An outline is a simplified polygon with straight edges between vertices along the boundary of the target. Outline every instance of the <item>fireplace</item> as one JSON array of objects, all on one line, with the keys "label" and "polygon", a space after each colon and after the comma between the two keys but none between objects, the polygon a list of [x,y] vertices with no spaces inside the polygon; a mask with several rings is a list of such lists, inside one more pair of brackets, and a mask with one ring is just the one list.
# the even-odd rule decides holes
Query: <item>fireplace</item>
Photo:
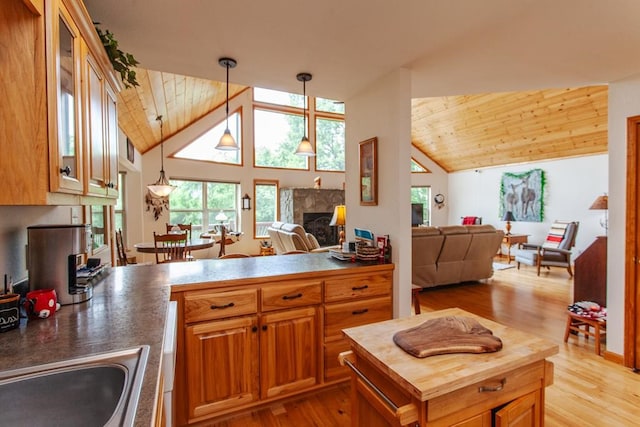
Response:
[{"label": "fireplace", "polygon": [[326,212],[314,213],[307,212],[303,214],[303,226],[306,232],[310,233],[317,239],[320,246],[328,246],[337,245],[339,241],[338,236],[337,227],[329,225],[333,212]]},{"label": "fireplace", "polygon": [[280,221],[285,222],[299,224],[303,226],[306,232],[313,234],[316,238],[321,246],[326,246],[337,245],[339,241],[337,227],[332,227],[328,225],[332,217],[335,206],[340,205],[344,205],[344,190],[336,189],[294,188],[280,188]]}]

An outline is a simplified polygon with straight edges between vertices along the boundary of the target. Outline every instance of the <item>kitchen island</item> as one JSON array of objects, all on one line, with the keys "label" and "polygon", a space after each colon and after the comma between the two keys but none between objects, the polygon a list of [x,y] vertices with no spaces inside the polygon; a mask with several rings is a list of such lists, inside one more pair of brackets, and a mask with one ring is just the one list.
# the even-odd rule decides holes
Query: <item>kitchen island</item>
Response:
[{"label": "kitchen island", "polygon": [[[22,368],[144,345],[150,346],[134,425],[155,425],[158,399],[160,395],[163,340],[167,310],[170,299],[181,300],[186,296],[217,289],[242,288],[257,289],[255,283],[288,284],[302,277],[308,282],[320,281],[325,290],[334,289],[332,279],[346,274],[369,282],[370,286],[341,296],[329,296],[339,302],[362,296],[371,296],[366,301],[379,304],[362,315],[365,320],[378,321],[391,317],[391,275],[394,265],[368,265],[336,261],[326,253],[220,260],[205,260],[157,265],[135,265],[111,268],[102,280],[95,285],[93,298],[81,304],[63,306],[55,315],[45,319],[31,319],[23,322],[19,328],[0,334],[0,347],[4,350],[0,361],[0,371]],[[324,335],[317,329],[313,346],[319,356],[323,354]],[[323,294],[319,300],[293,298],[314,307],[317,313],[322,313],[319,304],[325,299]],[[179,331],[177,359],[179,364],[184,362],[184,355],[180,353],[184,337]],[[183,383],[184,365],[176,370],[176,387]],[[184,306],[179,305],[178,322],[184,322]],[[286,311],[272,309],[275,321]],[[269,292],[276,288],[268,288],[264,298],[274,297]],[[321,372],[317,371],[318,383],[324,383]],[[272,303],[274,308],[281,301],[275,298]],[[333,322],[334,328],[338,328],[341,322]],[[384,277],[384,283],[374,279]],[[315,368],[319,369],[325,365],[321,363]],[[340,338],[331,343],[341,342]]]},{"label": "kitchen island", "polygon": [[[459,309],[448,309],[415,316],[345,329],[343,333],[351,344],[351,351],[341,354],[344,363],[352,367],[352,425],[368,427],[398,425],[443,426],[470,426],[513,425],[540,426],[544,424],[544,388],[553,382],[553,365],[544,359],[558,353],[558,345],[533,335],[507,327]],[[496,352],[473,354],[465,353],[443,354],[420,358],[412,356],[394,343],[393,335],[397,332],[418,326],[429,320],[446,316],[459,316],[475,319],[503,341],[503,348]],[[492,424],[492,417],[499,422]]]}]

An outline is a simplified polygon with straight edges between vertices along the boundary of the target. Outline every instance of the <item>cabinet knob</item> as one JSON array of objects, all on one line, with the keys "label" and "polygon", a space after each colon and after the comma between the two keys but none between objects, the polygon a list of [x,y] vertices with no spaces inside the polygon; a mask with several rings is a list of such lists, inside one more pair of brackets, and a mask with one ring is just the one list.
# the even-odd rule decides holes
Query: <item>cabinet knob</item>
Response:
[{"label": "cabinet knob", "polygon": [[68,165],[63,168],[60,168],[60,173],[67,175],[65,176],[70,176],[71,174],[71,169]]},{"label": "cabinet knob", "polygon": [[267,327],[268,329],[267,325],[263,325],[262,328],[263,331],[267,331]]},{"label": "cabinet knob", "polygon": [[257,326],[253,326],[252,328],[252,332],[255,332],[253,333],[257,332],[258,328]]}]

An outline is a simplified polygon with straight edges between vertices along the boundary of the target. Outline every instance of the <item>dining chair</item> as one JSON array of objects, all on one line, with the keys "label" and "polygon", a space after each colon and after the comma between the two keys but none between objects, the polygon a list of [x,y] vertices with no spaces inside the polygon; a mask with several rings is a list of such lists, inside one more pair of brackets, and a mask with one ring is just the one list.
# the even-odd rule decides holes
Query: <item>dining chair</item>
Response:
[{"label": "dining chair", "polygon": [[188,261],[186,244],[187,238],[187,233],[185,232],[178,234],[156,234],[154,231],[154,242],[156,263],[162,263],[184,261]]},{"label": "dining chair", "polygon": [[122,234],[122,230],[118,229],[115,236],[117,253],[118,263],[119,266],[124,266],[137,263],[135,255],[128,257],[126,252],[127,252]]},{"label": "dining chair", "polygon": [[167,233],[173,232],[173,228],[177,226],[181,231],[186,231],[188,240],[192,240],[192,223],[186,224],[172,224],[166,223],[166,229]]},{"label": "dining chair", "polygon": [[218,259],[222,259],[239,258],[246,258],[251,257],[251,255],[243,253],[230,253],[219,257]]}]

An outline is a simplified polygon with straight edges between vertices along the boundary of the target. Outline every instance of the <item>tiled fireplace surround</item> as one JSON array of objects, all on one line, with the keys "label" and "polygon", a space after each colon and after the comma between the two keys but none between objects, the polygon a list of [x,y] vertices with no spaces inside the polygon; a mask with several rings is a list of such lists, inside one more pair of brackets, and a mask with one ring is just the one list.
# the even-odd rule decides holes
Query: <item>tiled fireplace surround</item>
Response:
[{"label": "tiled fireplace surround", "polygon": [[337,227],[329,226],[335,206],[344,204],[344,190],[340,189],[291,188],[281,188],[280,195],[281,221],[303,225],[306,231],[314,235],[321,246],[326,246],[338,244],[338,232]]}]

